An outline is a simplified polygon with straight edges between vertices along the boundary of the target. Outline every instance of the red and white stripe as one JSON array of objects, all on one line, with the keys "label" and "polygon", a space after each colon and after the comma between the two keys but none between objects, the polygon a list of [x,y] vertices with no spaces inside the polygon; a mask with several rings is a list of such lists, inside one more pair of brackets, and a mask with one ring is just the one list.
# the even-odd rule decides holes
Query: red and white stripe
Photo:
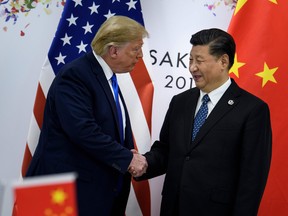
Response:
[{"label": "red and white stripe", "polygon": [[34,104],[33,113],[31,117],[30,123],[27,140],[26,146],[23,159],[22,166],[22,171],[21,173],[24,177],[27,170],[33,155],[37,146],[40,133],[43,120],[44,109],[46,101],[46,97],[50,86],[55,76],[54,72],[49,61],[48,56],[45,61],[41,71],[37,89],[35,100]]}]

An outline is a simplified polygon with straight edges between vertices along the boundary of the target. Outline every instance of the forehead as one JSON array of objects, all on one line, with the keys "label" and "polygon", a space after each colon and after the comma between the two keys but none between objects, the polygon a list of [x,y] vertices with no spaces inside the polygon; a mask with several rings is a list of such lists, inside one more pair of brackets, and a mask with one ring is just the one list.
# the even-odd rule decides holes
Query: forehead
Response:
[{"label": "forehead", "polygon": [[144,45],[143,44],[143,39],[137,39],[139,40],[135,40],[127,43],[126,46],[131,47],[135,47]]},{"label": "forehead", "polygon": [[209,52],[209,46],[207,45],[195,45],[197,46],[192,46],[192,48],[190,52],[190,56],[195,57],[202,57],[210,55]]}]

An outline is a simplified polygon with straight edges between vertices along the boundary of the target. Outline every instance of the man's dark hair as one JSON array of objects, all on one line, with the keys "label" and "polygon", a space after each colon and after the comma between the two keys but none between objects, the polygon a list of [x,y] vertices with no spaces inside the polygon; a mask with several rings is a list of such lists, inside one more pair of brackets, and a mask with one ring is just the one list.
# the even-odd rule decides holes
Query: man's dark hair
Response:
[{"label": "man's dark hair", "polygon": [[212,29],[208,29],[202,30],[192,35],[190,42],[193,46],[202,45],[208,45],[209,47],[209,53],[214,56],[219,57],[223,55],[223,54],[227,54],[229,57],[229,69],[231,68],[234,63],[234,58],[236,49],[236,45],[234,40],[232,36],[226,32],[220,29],[214,28],[210,28]]}]

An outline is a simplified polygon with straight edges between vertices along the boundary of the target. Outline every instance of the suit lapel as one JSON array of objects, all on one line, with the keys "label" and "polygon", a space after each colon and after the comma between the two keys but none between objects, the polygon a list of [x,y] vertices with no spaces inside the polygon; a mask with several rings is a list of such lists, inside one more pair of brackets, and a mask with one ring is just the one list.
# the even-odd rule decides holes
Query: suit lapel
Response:
[{"label": "suit lapel", "polygon": [[188,138],[187,139],[187,143],[186,141],[185,143],[189,144],[186,146],[188,151],[191,148],[192,134],[193,127],[194,121],[195,112],[197,104],[198,99],[200,95],[200,90],[196,88],[195,88],[190,91],[192,91],[191,94],[187,100],[183,115],[185,119],[184,120],[184,129],[185,127],[184,133],[184,137]]},{"label": "suit lapel", "polygon": [[229,87],[218,102],[208,117],[198,133],[190,148],[190,151],[196,147],[210,130],[212,130],[214,125],[221,119],[231,110],[238,104],[239,100],[239,88],[235,82],[231,78],[232,82]]},{"label": "suit lapel", "polygon": [[[120,129],[118,119],[118,115],[116,106],[115,102],[114,97],[109,84],[102,68],[92,52],[91,52],[87,54],[87,56],[91,64],[92,69],[93,71],[96,75],[96,77],[99,83],[102,87],[109,102],[110,106],[111,106],[114,118],[117,125],[117,129],[120,137]],[[126,111],[125,112],[126,114]]]},{"label": "suit lapel", "polygon": [[130,122],[130,120],[128,112],[125,101],[120,88],[119,89],[119,93],[124,109],[126,122],[125,123],[126,126],[124,130],[125,136],[125,141],[124,139],[125,145],[125,146],[131,149],[134,148],[134,144],[132,134],[132,130]]}]

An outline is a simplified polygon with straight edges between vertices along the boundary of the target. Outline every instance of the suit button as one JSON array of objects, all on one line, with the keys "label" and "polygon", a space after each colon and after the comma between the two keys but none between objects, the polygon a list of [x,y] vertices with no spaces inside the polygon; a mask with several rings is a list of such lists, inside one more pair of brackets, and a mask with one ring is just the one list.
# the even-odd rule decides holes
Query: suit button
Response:
[{"label": "suit button", "polygon": [[186,156],[185,159],[187,161],[189,161],[190,160],[190,156]]}]

